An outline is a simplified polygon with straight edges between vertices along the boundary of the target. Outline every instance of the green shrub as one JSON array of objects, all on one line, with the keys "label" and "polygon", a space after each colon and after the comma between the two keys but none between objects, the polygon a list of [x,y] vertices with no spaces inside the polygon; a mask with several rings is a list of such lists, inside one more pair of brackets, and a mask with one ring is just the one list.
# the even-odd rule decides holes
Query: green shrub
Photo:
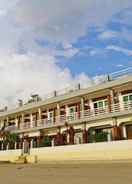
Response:
[{"label": "green shrub", "polygon": [[51,146],[51,141],[50,137],[46,136],[46,138],[45,136],[41,142],[40,146],[42,147],[46,147]]},{"label": "green shrub", "polygon": [[97,133],[95,134],[95,138],[96,142],[103,142],[107,141],[107,137],[108,133],[106,132],[102,132],[104,131]]}]

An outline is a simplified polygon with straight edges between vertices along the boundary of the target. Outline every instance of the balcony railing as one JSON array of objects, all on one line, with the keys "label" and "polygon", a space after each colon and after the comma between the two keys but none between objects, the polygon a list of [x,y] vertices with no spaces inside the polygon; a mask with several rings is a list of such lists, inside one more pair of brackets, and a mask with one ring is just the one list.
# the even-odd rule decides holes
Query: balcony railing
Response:
[{"label": "balcony railing", "polygon": [[[73,121],[82,120],[86,118],[86,119],[95,118],[99,116],[120,112],[124,112],[127,111],[132,110],[132,102],[128,103],[126,103],[122,104],[122,105],[118,103],[116,104],[112,104],[109,106],[104,107],[106,108],[96,108],[92,110],[86,110],[69,114],[69,116],[64,115],[56,116],[54,122],[53,120],[43,119],[31,122],[29,122],[21,123],[19,129],[15,126],[14,125],[14,130],[23,130],[35,128],[47,128],[55,126],[63,125],[67,122],[68,123],[72,123]],[[12,126],[11,131],[13,128]]]}]

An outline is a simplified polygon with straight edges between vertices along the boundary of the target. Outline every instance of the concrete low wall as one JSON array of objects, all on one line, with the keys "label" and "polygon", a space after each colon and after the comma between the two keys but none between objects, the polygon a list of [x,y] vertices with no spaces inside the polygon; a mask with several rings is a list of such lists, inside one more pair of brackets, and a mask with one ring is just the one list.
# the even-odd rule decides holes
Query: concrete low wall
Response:
[{"label": "concrete low wall", "polygon": [[[48,161],[53,161],[78,160],[121,160],[132,159],[132,140],[126,140],[122,141],[117,141],[102,143],[83,144],[79,145],[64,146],[39,148],[35,148],[30,150],[30,156],[28,156],[28,161],[30,162],[34,162],[35,160],[39,162]],[[5,151],[0,151],[0,161],[8,160],[10,161],[14,161],[18,159],[18,158],[21,154],[21,150],[9,150]]]},{"label": "concrete low wall", "polygon": [[117,141],[102,143],[83,144],[79,145],[63,146],[48,148],[31,149],[31,155],[37,156],[38,162],[47,161],[54,161],[73,160],[117,160],[132,159],[132,140],[128,140],[126,141]]},{"label": "concrete low wall", "polygon": [[0,161],[11,161],[12,162],[18,159],[18,156],[22,155],[21,154],[21,150],[7,150],[3,151],[0,151]]}]

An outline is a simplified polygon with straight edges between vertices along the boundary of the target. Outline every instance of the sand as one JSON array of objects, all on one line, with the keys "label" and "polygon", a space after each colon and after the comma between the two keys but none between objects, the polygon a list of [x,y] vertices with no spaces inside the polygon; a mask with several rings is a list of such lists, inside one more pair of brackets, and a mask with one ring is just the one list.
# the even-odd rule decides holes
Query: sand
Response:
[{"label": "sand", "polygon": [[0,184],[53,184],[86,184],[132,184],[132,162],[122,163],[114,162],[116,163],[110,162],[101,162],[97,163],[95,162],[91,162],[86,164],[82,163],[69,163],[65,162],[67,163],[51,164],[46,163],[40,164],[27,164],[23,165],[9,164],[0,164]]}]

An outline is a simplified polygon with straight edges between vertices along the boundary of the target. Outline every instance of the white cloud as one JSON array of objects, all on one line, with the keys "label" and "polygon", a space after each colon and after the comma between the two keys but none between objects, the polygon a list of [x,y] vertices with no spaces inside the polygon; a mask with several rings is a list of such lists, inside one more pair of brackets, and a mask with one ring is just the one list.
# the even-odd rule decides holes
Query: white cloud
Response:
[{"label": "white cloud", "polygon": [[97,27],[101,27],[105,25],[111,18],[115,14],[121,11],[122,9],[127,8],[132,4],[130,0],[121,1],[123,0],[100,0],[102,1],[94,0],[67,0],[69,1],[61,0],[54,0],[56,1],[48,0],[30,0],[32,1],[22,0],[24,1],[19,1],[12,14],[12,18],[16,21],[18,25],[29,28],[31,32],[32,31],[36,33],[39,37],[47,39],[51,41],[62,42],[66,42],[71,43],[75,41],[80,37],[86,35],[87,31],[87,28],[92,26]]},{"label": "white cloud", "polygon": [[27,100],[28,97],[32,94],[37,93],[43,96],[48,93],[53,92],[51,91],[62,89],[67,87],[72,86],[80,82],[83,87],[91,85],[91,83],[93,83],[92,79],[91,79],[83,73],[77,76],[73,77],[71,73],[67,68],[63,69],[62,69],[58,66],[57,66],[55,58],[51,56],[46,55],[40,56],[29,53],[30,54],[24,55],[10,55],[2,57],[1,56],[0,65],[0,77],[2,80],[1,85],[0,96],[1,106],[8,104],[11,106],[12,104],[16,104],[17,100],[23,98],[21,99]]},{"label": "white cloud", "polygon": [[106,30],[108,31],[105,31],[99,34],[98,37],[99,40],[107,40],[111,39],[116,38],[119,36],[119,33],[114,31]]},{"label": "white cloud", "polygon": [[125,66],[123,64],[119,64],[115,66],[121,68]]},{"label": "white cloud", "polygon": [[[0,0],[0,13],[1,11],[0,22],[1,26],[0,33],[0,79],[1,77],[0,99],[1,105],[6,104],[14,104],[18,98],[24,98],[24,99],[32,93],[38,93],[42,95],[54,90],[66,87],[71,84],[81,82],[83,86],[93,84],[93,80],[83,73],[77,76],[73,77],[69,69],[62,69],[58,66],[55,58],[58,56],[71,57],[79,52],[79,49],[73,47],[73,43],[83,36],[87,34],[89,28],[93,27],[100,28],[104,28],[113,15],[125,8],[129,7],[132,3],[130,0],[121,1],[123,0],[72,0],[32,0],[28,1],[26,0]],[[55,47],[44,46],[43,44],[38,44],[36,40],[45,40],[55,45],[61,44],[62,50]],[[100,78],[96,77],[97,82],[104,80],[104,77]]]},{"label": "white cloud", "polygon": [[131,11],[132,5],[131,5],[123,11],[122,10],[114,20],[113,18],[113,22],[119,22],[119,23],[124,25],[131,26],[132,24],[131,20],[132,16],[132,9]]},{"label": "white cloud", "polygon": [[112,50],[118,52],[120,52],[126,55],[131,56],[132,56],[132,50],[124,48],[119,46],[114,45],[110,45],[106,47],[106,50]]}]

